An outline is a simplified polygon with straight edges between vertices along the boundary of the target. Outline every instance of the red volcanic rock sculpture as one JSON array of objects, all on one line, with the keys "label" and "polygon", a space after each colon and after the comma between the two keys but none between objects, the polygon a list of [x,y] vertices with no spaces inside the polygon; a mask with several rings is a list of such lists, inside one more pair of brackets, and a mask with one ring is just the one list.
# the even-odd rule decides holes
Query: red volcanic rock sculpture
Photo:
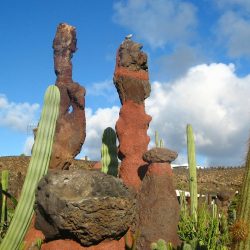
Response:
[{"label": "red volcanic rock sculpture", "polygon": [[71,59],[76,49],[76,28],[65,23],[61,23],[57,28],[57,31],[53,42],[54,56],[54,65],[55,73],[57,77],[56,84],[60,91],[61,97],[59,116],[57,122],[55,136],[50,164],[49,168],[54,169],[54,168],[61,169],[67,169],[71,163],[71,161],[80,151],[85,139],[86,133],[85,106],[85,88],[72,80],[72,66]]},{"label": "red volcanic rock sculpture", "polygon": [[116,64],[114,76],[114,83],[117,89],[122,106],[120,111],[119,118],[116,124],[116,129],[119,142],[119,150],[118,157],[122,160],[120,170],[120,176],[126,185],[132,187],[137,191],[139,190],[142,177],[140,173],[146,163],[143,161],[142,156],[147,149],[150,139],[147,134],[147,130],[152,117],[146,114],[145,109],[144,100],[149,96],[151,88],[149,82],[147,60],[147,55],[141,51],[142,45],[136,43],[129,39],[125,39],[118,49],[116,60]]},{"label": "red volcanic rock sculpture", "polygon": [[138,195],[138,216],[137,229],[141,233],[137,241],[137,249],[139,250],[150,249],[150,244],[153,242],[157,242],[158,239],[163,239],[167,242],[171,242],[176,247],[180,242],[177,232],[179,217],[179,205],[173,183],[172,168],[171,170],[170,162],[174,160],[177,156],[176,152],[163,148],[155,148],[150,150],[143,155],[143,159],[150,164],[144,178],[140,192]]}]

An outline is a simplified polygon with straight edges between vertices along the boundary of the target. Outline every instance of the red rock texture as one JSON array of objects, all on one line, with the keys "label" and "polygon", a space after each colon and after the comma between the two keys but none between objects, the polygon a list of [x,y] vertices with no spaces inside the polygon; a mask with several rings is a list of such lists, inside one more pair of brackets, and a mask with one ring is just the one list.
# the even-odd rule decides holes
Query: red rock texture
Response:
[{"label": "red rock texture", "polygon": [[122,238],[118,241],[111,241],[103,242],[95,246],[85,247],[82,246],[76,242],[71,240],[58,240],[43,244],[41,250],[125,250],[125,243],[123,238]]},{"label": "red rock texture", "polygon": [[64,23],[62,23],[57,27],[57,31],[53,42],[54,56],[54,65],[56,76],[57,76],[56,85],[60,89],[61,98],[59,116],[57,122],[54,142],[52,151],[52,155],[49,168],[54,169],[56,168],[61,169],[67,169],[76,155],[80,153],[83,144],[86,136],[85,106],[85,88],[72,80],[72,66],[71,59],[76,49],[76,31],[74,27]]},{"label": "red rock texture", "polygon": [[116,130],[119,142],[119,150],[118,155],[121,161],[120,173],[119,174],[120,177],[126,185],[131,187],[137,191],[139,190],[143,176],[143,170],[147,164],[147,163],[143,161],[142,156],[147,150],[148,144],[150,140],[149,136],[147,135],[147,131],[151,117],[145,113],[145,109],[144,100],[149,96],[151,89],[149,81],[147,61],[147,56],[142,50],[141,52],[142,45],[134,42],[129,39],[125,39],[118,49],[116,59],[116,64],[114,76],[114,82],[122,105],[119,118],[116,124]]},{"label": "red rock texture", "polygon": [[167,242],[171,242],[175,246],[179,245],[180,241],[177,234],[177,229],[179,218],[179,205],[173,183],[172,170],[169,163],[152,163],[149,167],[145,177],[144,177],[141,189],[138,195],[138,208],[139,213],[137,227],[140,232],[139,238],[137,241],[137,249],[140,250],[150,249],[150,244],[157,241],[159,239],[163,239]]},{"label": "red rock texture", "polygon": [[[97,245],[88,247],[81,246],[80,244],[72,240],[56,240],[45,243],[42,244],[41,250],[125,250],[125,242],[124,237],[118,241],[114,240],[110,241],[102,242]],[[37,230],[34,226],[35,217],[33,217],[32,222],[24,240],[25,244],[25,250],[29,250],[31,247],[35,245],[37,239],[40,239],[45,240],[45,238],[43,234],[40,230]]]},{"label": "red rock texture", "polygon": [[147,163],[142,160],[143,153],[147,151],[147,147],[150,140],[149,136],[147,135],[147,131],[151,117],[145,113],[145,109],[144,105],[138,104],[132,101],[128,100],[123,105],[120,111],[120,115],[118,120],[116,124],[116,129],[119,141],[119,157],[122,161],[121,160],[120,172],[120,176],[125,184],[126,185],[132,187],[136,190],[139,190],[141,183],[142,176],[140,176],[140,171]]}]

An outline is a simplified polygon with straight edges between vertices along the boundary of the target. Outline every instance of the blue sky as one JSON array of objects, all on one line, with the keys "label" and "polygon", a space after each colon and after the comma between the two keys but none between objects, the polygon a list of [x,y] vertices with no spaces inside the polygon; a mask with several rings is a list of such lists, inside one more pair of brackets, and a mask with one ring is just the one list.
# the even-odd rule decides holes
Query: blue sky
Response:
[{"label": "blue sky", "polygon": [[27,133],[27,127],[39,119],[44,93],[47,87],[55,82],[55,75],[53,71],[53,58],[52,43],[57,25],[63,21],[76,27],[78,41],[77,45],[78,49],[73,58],[73,79],[86,88],[87,137],[79,158],[85,155],[98,160],[100,153],[101,133],[106,126],[115,126],[120,107],[118,95],[112,82],[116,50],[126,35],[132,33],[134,40],[143,44],[143,50],[148,54],[150,78],[152,89],[151,95],[146,102],[146,110],[153,118],[148,133],[152,138],[156,128],[165,142],[166,146],[179,152],[179,163],[186,162],[186,149],[185,128],[187,123],[191,123],[196,134],[198,163],[205,165],[238,165],[244,162],[250,125],[250,97],[250,1],[246,0],[130,0],[126,1],[114,0],[77,0],[71,1],[61,0],[11,1],[3,0],[0,4],[0,42],[1,46],[0,79],[0,155],[18,155],[24,152],[28,155],[32,142],[32,136]]}]

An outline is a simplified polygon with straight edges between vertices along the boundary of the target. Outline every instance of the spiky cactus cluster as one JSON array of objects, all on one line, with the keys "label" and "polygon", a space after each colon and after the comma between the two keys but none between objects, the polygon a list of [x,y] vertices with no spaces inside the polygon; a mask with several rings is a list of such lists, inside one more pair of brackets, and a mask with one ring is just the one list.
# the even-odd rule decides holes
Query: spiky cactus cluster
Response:
[{"label": "spiky cactus cluster", "polygon": [[241,220],[236,220],[234,224],[230,227],[230,231],[232,236],[233,241],[236,242],[245,241],[247,239],[249,232],[249,231],[247,223]]},{"label": "spiky cactus cluster", "polygon": [[116,136],[116,132],[110,127],[109,127],[105,129],[102,137],[101,156],[101,162],[102,166],[101,171],[104,173],[112,175],[116,177],[117,177],[118,173],[118,159],[117,155]]},{"label": "spiky cactus cluster", "polygon": [[166,243],[166,241],[162,239],[160,239],[156,242],[151,243],[151,247],[150,245],[151,250],[172,250],[173,248],[171,243],[167,244],[169,243]]}]

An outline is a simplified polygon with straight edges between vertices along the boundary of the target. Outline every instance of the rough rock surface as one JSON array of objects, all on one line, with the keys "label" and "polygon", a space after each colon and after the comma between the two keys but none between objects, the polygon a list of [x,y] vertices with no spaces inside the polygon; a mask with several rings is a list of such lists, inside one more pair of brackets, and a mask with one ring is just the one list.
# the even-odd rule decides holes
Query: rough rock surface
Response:
[{"label": "rough rock surface", "polygon": [[148,74],[147,55],[141,51],[142,46],[139,44],[134,42],[129,39],[125,39],[118,49],[117,53],[114,77],[114,83],[117,89],[122,105],[117,123],[116,124],[116,130],[119,142],[119,150],[118,155],[121,160],[120,176],[126,185],[138,190],[139,190],[143,176],[143,170],[147,164],[142,158],[143,153],[146,152],[150,139],[147,134],[147,130],[152,117],[146,114],[145,109],[144,100],[150,95],[150,86]]},{"label": "rough rock surface", "polygon": [[36,194],[36,220],[35,227],[43,232],[47,240],[58,239],[72,239],[84,246],[88,246],[96,244],[104,240],[118,240],[126,233],[134,218],[136,203],[134,196],[119,179],[112,176],[107,175],[95,170],[71,170],[63,171],[56,170],[52,171],[40,181]]},{"label": "rough rock surface", "polygon": [[139,238],[137,241],[137,249],[140,250],[150,249],[150,244],[161,238],[168,242],[172,242],[175,247],[180,243],[177,233],[177,227],[179,219],[179,206],[175,191],[173,184],[173,178],[171,173],[172,171],[169,163],[152,163],[149,167],[145,177],[144,177],[141,189],[138,198],[138,207],[139,215],[137,225],[140,232]]},{"label": "rough rock surface", "polygon": [[156,147],[149,150],[143,154],[143,160],[149,163],[161,163],[166,162],[170,163],[176,159],[178,155],[178,153],[174,151],[164,148],[163,148]]},{"label": "rough rock surface", "polygon": [[149,96],[151,89],[150,83],[149,82],[147,60],[147,55],[141,51],[142,45],[134,42],[130,39],[126,39],[120,46],[117,52],[115,73],[114,76],[114,83],[116,87],[122,104],[127,100],[131,100],[139,104],[143,104],[145,99]]},{"label": "rough rock surface", "polygon": [[119,150],[118,155],[121,160],[120,170],[119,174],[123,181],[126,185],[132,187],[136,190],[140,188],[142,176],[141,171],[147,164],[142,158],[143,153],[147,151],[147,147],[149,143],[150,139],[147,133],[148,125],[151,120],[151,117],[145,113],[145,109],[144,105],[137,104],[132,101],[126,101],[121,108],[119,118],[116,124],[116,129],[118,137],[119,143]]},{"label": "rough rock surface", "polygon": [[54,56],[54,64],[55,72],[57,77],[56,84],[60,91],[61,96],[60,109],[56,127],[55,138],[53,146],[52,155],[49,168],[67,169],[70,165],[72,160],[80,152],[86,136],[85,106],[85,88],[72,80],[72,66],[71,59],[76,49],[76,31],[74,27],[63,23],[57,27],[57,31],[53,42]]}]

